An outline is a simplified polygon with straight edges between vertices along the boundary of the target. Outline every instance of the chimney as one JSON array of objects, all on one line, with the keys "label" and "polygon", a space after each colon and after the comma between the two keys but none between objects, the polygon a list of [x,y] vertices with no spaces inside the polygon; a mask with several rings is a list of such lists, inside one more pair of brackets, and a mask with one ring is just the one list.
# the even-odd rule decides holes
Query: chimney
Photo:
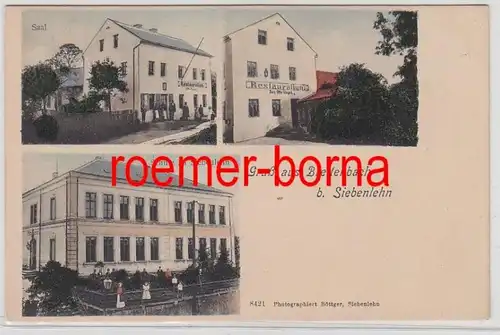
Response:
[{"label": "chimney", "polygon": [[134,24],[133,27],[140,28],[144,27],[143,26],[142,24]]},{"label": "chimney", "polygon": [[58,177],[58,172],[57,171],[52,173],[52,178],[54,179]]},{"label": "chimney", "polygon": [[152,28],[148,30],[151,32],[156,33],[158,32],[158,29],[156,28]]}]

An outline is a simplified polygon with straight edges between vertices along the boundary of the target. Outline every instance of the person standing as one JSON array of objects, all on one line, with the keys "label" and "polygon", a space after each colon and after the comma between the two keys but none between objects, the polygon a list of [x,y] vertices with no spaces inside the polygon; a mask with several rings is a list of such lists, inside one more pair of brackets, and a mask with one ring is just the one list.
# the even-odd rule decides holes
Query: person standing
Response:
[{"label": "person standing", "polygon": [[200,120],[203,119],[204,114],[203,107],[201,104],[198,109],[198,116]]},{"label": "person standing", "polygon": [[189,115],[190,113],[189,108],[186,101],[185,103],[184,101],[184,106],[182,108],[182,119],[185,120],[189,120]]},{"label": "person standing", "polygon": [[172,121],[174,120],[175,113],[176,111],[176,107],[175,102],[171,101],[169,107],[169,120]]},{"label": "person standing", "polygon": [[142,289],[143,287],[142,299],[145,300],[149,300],[151,299],[150,286],[149,282],[144,282]]},{"label": "person standing", "polygon": [[123,297],[124,292],[123,285],[120,281],[118,284],[117,293],[117,297],[116,308],[123,308],[125,307],[125,303]]}]

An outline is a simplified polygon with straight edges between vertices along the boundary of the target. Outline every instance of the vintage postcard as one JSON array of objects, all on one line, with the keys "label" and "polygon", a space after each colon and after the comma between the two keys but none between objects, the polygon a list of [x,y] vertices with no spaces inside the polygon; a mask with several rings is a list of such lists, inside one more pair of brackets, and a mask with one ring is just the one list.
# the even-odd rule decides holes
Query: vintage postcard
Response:
[{"label": "vintage postcard", "polygon": [[217,9],[205,8],[180,9],[176,8],[123,10],[118,7],[113,9],[58,8],[51,7],[47,9],[25,9],[22,14],[22,74],[22,144],[216,144],[217,83],[217,64],[221,62],[219,49],[223,22]]},{"label": "vintage postcard", "polygon": [[[6,11],[6,134],[6,255],[6,318],[12,322],[174,322],[486,320],[490,315],[489,128],[489,14],[487,6],[339,7],[198,6],[188,7],[53,7],[9,7]],[[67,78],[56,65],[61,55],[82,49],[83,78],[64,81],[83,84],[81,89],[69,89],[61,83]],[[142,40],[164,34],[186,42],[198,51],[183,52]],[[30,73],[44,84],[25,91],[23,78]],[[68,111],[68,107],[85,106],[94,98],[100,110]],[[128,91],[105,85],[98,95],[95,85],[112,82],[126,83]],[[173,117],[156,102],[170,103],[170,94],[176,107]],[[57,136],[46,138],[52,126],[35,121],[41,118],[57,125]],[[198,103],[204,108],[204,93],[208,102],[201,119],[191,112]],[[134,76],[122,79],[123,61]],[[218,144],[214,145],[126,145],[137,144]],[[212,56],[205,64],[200,49]],[[12,113],[23,100],[22,114]],[[187,102],[189,117],[179,108]],[[161,83],[164,63],[166,92]],[[46,145],[42,144],[104,144],[108,145]],[[57,83],[47,95],[48,82]],[[464,79],[473,84],[464,89]]]}]

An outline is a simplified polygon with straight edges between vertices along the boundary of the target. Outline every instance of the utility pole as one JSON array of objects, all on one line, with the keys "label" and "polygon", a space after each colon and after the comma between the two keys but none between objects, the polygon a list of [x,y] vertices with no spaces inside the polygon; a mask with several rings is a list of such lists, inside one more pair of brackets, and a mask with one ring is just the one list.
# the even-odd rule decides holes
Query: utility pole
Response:
[{"label": "utility pole", "polygon": [[[193,271],[195,271],[197,276],[198,274],[197,270],[198,271],[196,267],[197,263],[196,258],[196,218],[195,214],[196,210],[195,209],[197,201],[192,201],[192,235],[193,260]],[[192,315],[198,315],[198,291],[199,287],[195,284],[195,285],[192,298]]]}]

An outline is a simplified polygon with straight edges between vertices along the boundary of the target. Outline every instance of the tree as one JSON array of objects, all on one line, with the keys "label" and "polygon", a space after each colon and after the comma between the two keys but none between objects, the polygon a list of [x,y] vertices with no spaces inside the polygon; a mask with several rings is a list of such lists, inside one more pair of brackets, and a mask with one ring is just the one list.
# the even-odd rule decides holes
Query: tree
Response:
[{"label": "tree", "polygon": [[71,43],[67,43],[60,46],[57,53],[50,59],[49,58],[48,62],[58,74],[63,82],[67,80],[67,76],[71,70],[81,65],[82,59],[82,51],[79,47]]},{"label": "tree", "polygon": [[41,104],[43,114],[46,114],[46,99],[55,93],[60,86],[60,80],[57,74],[49,64],[40,63],[35,65],[27,66],[22,70],[22,97],[23,107],[27,107],[39,104]]},{"label": "tree", "polygon": [[61,266],[60,262],[50,261],[31,279],[31,285],[28,290],[29,300],[26,304],[36,304],[38,314],[47,316],[72,315],[78,311],[78,305],[77,301],[73,295],[73,290],[75,286],[79,285],[79,280],[77,271]]},{"label": "tree", "polygon": [[125,74],[122,68],[116,66],[114,62],[106,58],[104,61],[96,61],[92,66],[90,71],[89,86],[90,90],[93,91],[95,96],[101,96],[108,106],[108,111],[111,112],[111,98],[120,93],[124,93],[128,92],[127,84],[124,78]]},{"label": "tree", "polygon": [[212,72],[211,75],[211,84],[212,102],[212,109],[216,114],[217,98],[217,76],[215,72]]},{"label": "tree", "polygon": [[389,106],[389,92],[386,79],[382,75],[365,68],[364,64],[352,64],[341,68],[337,77],[336,86],[336,94],[327,101],[319,105],[313,113],[311,127],[318,137],[324,140],[338,140],[346,144],[364,143],[369,144],[382,144],[384,136],[384,126],[392,117],[392,112]]},{"label": "tree", "polygon": [[379,12],[373,27],[381,33],[382,40],[378,42],[375,53],[380,55],[389,56],[398,54],[404,56],[403,64],[398,69],[394,75],[401,77],[401,82],[393,85],[390,89],[390,100],[391,108],[395,117],[392,123],[387,127],[387,139],[399,145],[416,146],[418,141],[418,79],[417,58],[418,36],[418,17],[417,12],[401,11],[392,11],[386,16]]},{"label": "tree", "polygon": [[373,27],[380,32],[382,39],[376,46],[376,54],[380,55],[389,56],[398,54],[404,56],[404,63],[398,69],[395,75],[401,77],[403,81],[408,81],[415,84],[418,82],[417,75],[417,57],[418,35],[417,12],[403,11],[390,11],[386,17],[383,13],[378,12],[376,21],[374,23]]}]

